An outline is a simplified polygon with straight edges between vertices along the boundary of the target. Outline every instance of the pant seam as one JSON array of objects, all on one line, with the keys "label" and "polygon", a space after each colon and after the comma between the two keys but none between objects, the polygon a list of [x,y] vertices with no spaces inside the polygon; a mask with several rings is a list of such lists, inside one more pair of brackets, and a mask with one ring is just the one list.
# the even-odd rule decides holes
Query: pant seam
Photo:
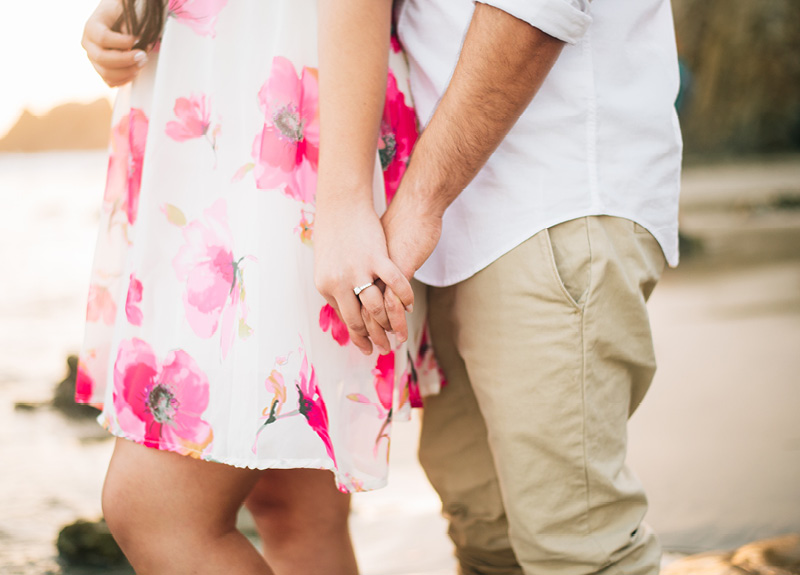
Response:
[{"label": "pant seam", "polygon": [[586,498],[585,526],[587,536],[593,537],[592,529],[590,518],[591,501],[587,449],[586,392],[586,382],[587,360],[586,337],[585,333],[586,327],[586,308],[588,305],[593,286],[593,253],[591,239],[589,232],[589,223],[587,217],[586,224],[587,244],[589,248],[589,285],[587,295],[580,310],[581,366],[581,392],[582,396],[581,400],[582,420],[582,443],[584,475]]},{"label": "pant seam", "polygon": [[594,286],[594,253],[590,228],[593,219],[587,217],[585,229],[589,251],[589,279],[587,292],[580,308],[580,327],[581,349],[582,356],[581,361],[581,390],[582,396],[581,400],[582,418],[582,439],[584,474],[586,489],[586,503],[585,520],[586,534],[593,542],[603,560],[604,566],[608,565],[611,556],[596,539],[591,519],[591,485],[589,469],[589,459],[587,451],[588,440],[587,433],[587,411],[586,407],[587,401],[587,386],[588,354],[586,336],[586,313]]}]

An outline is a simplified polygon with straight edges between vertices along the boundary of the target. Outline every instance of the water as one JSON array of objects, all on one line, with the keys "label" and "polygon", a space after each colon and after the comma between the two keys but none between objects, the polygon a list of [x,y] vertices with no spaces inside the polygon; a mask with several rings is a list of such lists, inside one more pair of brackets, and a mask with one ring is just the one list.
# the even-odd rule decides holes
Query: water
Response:
[{"label": "water", "polygon": [[21,154],[0,154],[0,256],[3,266],[0,278],[0,315],[2,322],[0,333],[0,386],[27,385],[32,396],[40,393],[61,374],[65,352],[76,350],[81,340],[86,296],[104,180],[105,154],[101,152]]},{"label": "water", "polygon": [[81,153],[0,155],[0,261],[4,262],[0,286],[0,441],[0,563],[4,573],[37,573],[60,572],[53,556],[58,527],[81,516],[93,518],[100,514],[97,498],[111,447],[93,422],[71,422],[47,408],[25,413],[13,409],[14,400],[45,401],[51,397],[53,384],[63,377],[66,355],[79,349],[98,210],[102,196],[104,153]]}]

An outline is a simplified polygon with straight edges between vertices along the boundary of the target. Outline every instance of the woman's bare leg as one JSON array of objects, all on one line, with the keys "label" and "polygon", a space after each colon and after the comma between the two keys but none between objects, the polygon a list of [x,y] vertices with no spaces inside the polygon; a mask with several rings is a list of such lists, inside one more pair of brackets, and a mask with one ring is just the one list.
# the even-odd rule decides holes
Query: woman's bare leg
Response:
[{"label": "woman's bare leg", "polygon": [[103,491],[103,508],[108,526],[138,575],[161,575],[213,573],[227,573],[239,575],[272,575],[264,559],[252,545],[235,527],[237,511],[263,472],[203,461],[169,452],[148,448],[123,439],[117,439]]},{"label": "woman's bare leg", "polygon": [[246,505],[252,514],[263,543],[266,558],[276,575],[357,575],[358,570],[349,532],[348,523],[350,496],[339,492],[329,471],[309,469],[291,469],[287,470],[267,470],[260,478],[246,500]]}]

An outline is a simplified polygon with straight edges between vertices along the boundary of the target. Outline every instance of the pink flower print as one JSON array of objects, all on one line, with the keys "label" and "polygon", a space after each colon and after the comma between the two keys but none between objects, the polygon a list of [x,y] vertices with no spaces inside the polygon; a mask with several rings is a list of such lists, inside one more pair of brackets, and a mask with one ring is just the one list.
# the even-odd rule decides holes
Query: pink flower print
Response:
[{"label": "pink flower print", "polygon": [[364,481],[358,478],[349,473],[344,473],[342,481],[338,485],[339,492],[345,493],[364,492]]},{"label": "pink flower print", "polygon": [[210,110],[208,109],[206,96],[202,94],[199,96],[191,95],[190,98],[179,97],[176,101],[174,107],[174,112],[179,121],[171,121],[167,123],[166,130],[167,135],[179,142],[204,136],[208,130],[210,123]]},{"label": "pink flower print", "polygon": [[120,201],[125,201],[127,197],[128,177],[129,137],[130,115],[126,115],[111,129],[110,146],[106,185],[104,193],[104,202],[114,208]]},{"label": "pink flower print", "polygon": [[220,125],[216,126],[211,134],[209,134],[210,123],[210,106],[204,93],[198,96],[192,95],[188,98],[181,97],[176,100],[174,108],[174,114],[179,119],[168,122],[166,126],[166,134],[174,140],[180,142],[198,138],[204,138],[208,141],[215,153],[217,148],[216,139],[220,132]]},{"label": "pink flower print", "polygon": [[332,337],[341,346],[345,346],[350,340],[347,327],[334,309],[330,305],[326,304],[321,308],[319,318],[319,324],[321,329],[326,332],[330,329]]},{"label": "pink flower print", "polygon": [[388,443],[390,440],[389,432],[392,422],[393,416],[392,414],[394,386],[395,364],[395,354],[393,351],[385,355],[379,355],[375,367],[372,372],[375,377],[375,388],[380,404],[384,411],[379,411],[379,418],[385,418],[376,437],[374,447],[374,454],[377,458],[381,442],[384,438],[387,442],[387,462],[388,460]]},{"label": "pink flower print", "polygon": [[262,415],[268,419],[280,414],[281,408],[286,401],[287,397],[287,392],[283,376],[277,369],[273,369],[265,382],[265,386],[268,392],[273,393],[273,400],[270,407],[263,410]]},{"label": "pink flower print", "polygon": [[402,45],[400,42],[398,37],[394,34],[391,37],[391,46],[392,50],[394,53],[398,53],[402,51],[403,49]]},{"label": "pink flower print", "polygon": [[[234,279],[233,284],[230,289],[230,303],[225,308],[222,313],[220,334],[221,338],[221,342],[222,358],[226,357],[235,339],[237,332],[242,339],[246,339],[252,333],[252,329],[246,324],[247,316],[247,309],[244,303],[243,271],[240,265],[242,260],[236,262],[232,262]],[[237,331],[236,320],[238,314],[239,318],[239,323]]]},{"label": "pink flower print", "polygon": [[77,367],[75,389],[75,401],[78,403],[87,403],[91,401],[92,393],[94,387],[94,383],[83,358],[79,358]]},{"label": "pink flower print", "polygon": [[235,336],[234,324],[237,313],[244,319],[246,314],[244,298],[242,259],[235,260],[232,249],[232,237],[227,221],[226,200],[220,199],[204,212],[205,222],[195,220],[183,227],[184,244],[173,260],[173,267],[179,280],[185,282],[186,286],[183,298],[185,312],[188,323],[197,336],[207,338],[213,337],[222,319],[221,347],[223,358],[226,357]]},{"label": "pink flower print", "polygon": [[401,43],[397,34],[397,28],[395,19],[393,17],[391,26],[390,37],[391,48],[394,53],[399,53],[403,51],[403,47]]},{"label": "pink flower print", "polygon": [[395,369],[395,353],[391,352],[385,355],[378,356],[375,367],[372,371],[376,393],[378,397],[378,404],[368,397],[360,393],[348,394],[347,398],[355,402],[375,407],[377,411],[377,417],[383,422],[376,436],[374,444],[374,456],[377,457],[382,440],[386,440],[388,446],[390,439],[389,432],[393,417],[393,404]]},{"label": "pink flower print", "polygon": [[375,386],[378,397],[381,404],[386,410],[391,410],[392,406],[394,385],[395,361],[395,355],[393,351],[384,355],[379,355],[375,367],[372,372],[375,378]]},{"label": "pink flower print", "polygon": [[[437,361],[431,343],[431,339],[429,327],[426,323],[423,329],[419,346],[416,356],[416,361],[411,362],[414,377],[412,383],[417,389],[417,393],[419,393],[419,382],[421,378],[428,379],[432,377],[437,378],[440,389],[447,385],[447,381],[443,371]],[[412,403],[412,407],[422,407],[422,401],[420,397],[419,406]]]},{"label": "pink flower print", "polygon": [[411,378],[409,373],[406,381],[407,381],[409,397],[409,401],[412,408],[423,408],[423,402],[419,386],[418,380],[415,378]]},{"label": "pink flower print", "polygon": [[109,160],[104,201],[111,206],[111,210],[124,209],[129,223],[134,224],[136,219],[142,175],[145,147],[149,123],[148,119],[141,109],[131,108],[130,113],[121,119],[119,123],[113,128],[111,138],[111,150]]},{"label": "pink flower print", "polygon": [[213,436],[211,426],[201,418],[209,403],[209,384],[206,376],[199,368],[194,360],[183,350],[170,351],[163,363],[159,361],[149,344],[139,338],[121,341],[114,367],[114,385],[113,400],[120,425],[125,432],[130,434],[146,446],[198,456],[211,443]]},{"label": "pink flower print", "polygon": [[[277,369],[273,369],[265,381],[265,387],[268,392],[273,394],[272,400],[269,406],[265,407],[262,411],[262,418],[263,422],[260,426],[256,434],[254,442],[251,448],[253,453],[257,453],[258,440],[261,434],[268,425],[286,417],[292,417],[300,414],[299,409],[288,414],[281,415],[281,410],[287,399],[287,390],[282,373]],[[289,358],[284,358],[278,357],[276,360],[276,365],[285,365]]]},{"label": "pink flower print", "polygon": [[422,398],[419,383],[419,376],[410,352],[407,352],[408,362],[408,369],[401,375],[401,386],[403,399],[401,404],[404,404],[407,400],[412,408],[423,407]]},{"label": "pink flower print", "polygon": [[395,194],[405,171],[413,148],[418,137],[418,133],[414,109],[405,103],[405,96],[398,88],[396,79],[393,73],[389,70],[387,85],[386,99],[381,126],[379,145],[379,156],[384,176],[384,181],[387,203],[391,201]]},{"label": "pink flower print", "polygon": [[115,319],[117,307],[108,289],[107,288],[96,284],[91,284],[89,291],[86,319],[90,322],[96,322],[102,320],[107,325],[112,325]]},{"label": "pink flower print", "polygon": [[214,37],[216,33],[215,28],[216,22],[218,15],[227,3],[227,0],[169,0],[168,7],[168,15],[175,18],[178,21],[187,25],[198,35]]},{"label": "pink flower print", "polygon": [[309,372],[308,356],[304,354],[301,368],[296,385],[299,394],[298,407],[299,411],[306,419],[312,428],[322,440],[331,459],[336,465],[336,460],[331,439],[329,433],[327,409],[317,384],[316,374],[312,365]]},{"label": "pink flower print", "polygon": [[265,123],[261,133],[253,144],[254,172],[257,187],[263,189],[280,188],[286,196],[307,203],[314,201],[319,150],[319,127],[317,70],[304,67],[299,77],[291,62],[284,57],[274,57],[271,76],[259,91],[259,103],[265,115]]},{"label": "pink flower print", "polygon": [[313,226],[313,217],[309,220],[310,213],[304,210],[301,210],[301,219],[298,225],[294,230],[300,237],[302,243],[309,246],[312,246]]},{"label": "pink flower print", "polygon": [[393,406],[393,401],[395,374],[395,352],[392,351],[387,354],[378,356],[375,366],[372,371],[374,378],[374,383],[376,394],[378,398],[378,404],[364,394],[358,393],[348,394],[347,398],[356,402],[376,407],[379,418],[390,420]]},{"label": "pink flower print", "polygon": [[125,308],[127,319],[132,325],[141,326],[143,315],[141,309],[137,306],[142,300],[143,285],[131,272],[129,280],[129,285]]},{"label": "pink flower print", "polygon": [[130,224],[135,224],[138,207],[144,160],[145,146],[150,122],[142,110],[132,108],[130,114],[130,131],[129,136],[130,154],[128,172],[127,216]]}]

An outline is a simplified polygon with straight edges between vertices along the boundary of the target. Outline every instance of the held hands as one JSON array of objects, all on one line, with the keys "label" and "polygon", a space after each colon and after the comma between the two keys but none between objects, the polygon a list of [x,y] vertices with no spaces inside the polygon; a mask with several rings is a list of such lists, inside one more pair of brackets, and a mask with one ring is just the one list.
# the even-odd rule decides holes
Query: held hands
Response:
[{"label": "held hands", "polygon": [[[315,280],[317,288],[346,324],[352,341],[365,354],[372,353],[372,343],[384,354],[391,349],[385,332],[394,332],[399,342],[407,341],[407,329],[405,313],[413,302],[413,292],[408,281],[430,255],[438,242],[441,233],[442,217],[433,210],[427,210],[407,195],[398,193],[380,222],[371,206],[358,207],[346,206],[318,209],[314,227],[315,259]],[[374,284],[366,288],[357,296],[352,289],[368,284],[374,280]]]},{"label": "held hands", "polygon": [[[327,206],[318,206],[314,224],[315,283],[318,290],[338,313],[347,326],[352,341],[364,354],[371,354],[374,344],[381,353],[388,353],[391,348],[386,332],[394,332],[401,343],[408,338],[405,311],[412,308],[414,295],[408,279],[389,258],[386,240],[382,226],[371,204],[329,201]],[[372,284],[356,295],[353,288]]]},{"label": "held hands", "polygon": [[133,80],[147,61],[147,55],[145,51],[132,49],[138,39],[131,35],[118,32],[112,30],[122,11],[120,0],[102,0],[86,22],[81,45],[85,50],[91,63],[106,84],[111,87],[121,86]]}]

